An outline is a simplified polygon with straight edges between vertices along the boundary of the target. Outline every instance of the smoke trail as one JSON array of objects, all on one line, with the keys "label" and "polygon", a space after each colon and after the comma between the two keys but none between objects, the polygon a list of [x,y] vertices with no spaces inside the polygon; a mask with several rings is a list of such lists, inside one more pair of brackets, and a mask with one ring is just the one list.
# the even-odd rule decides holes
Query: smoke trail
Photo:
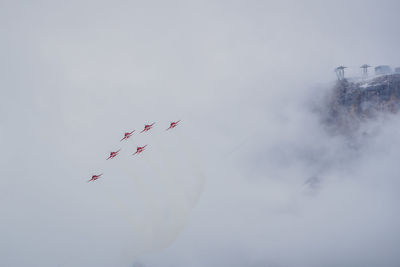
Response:
[{"label": "smoke trail", "polygon": [[[124,184],[123,188],[107,189],[107,193],[133,229],[131,233],[133,240],[129,246],[128,256],[132,259],[147,253],[158,251],[170,245],[184,228],[190,213],[195,206],[203,191],[205,180],[200,161],[196,155],[195,149],[178,130],[170,134],[155,132],[142,138],[150,138],[152,145],[147,147],[146,151],[136,157],[122,158],[117,168],[122,171],[121,175],[127,178]],[[118,189],[118,197],[116,194]]]}]

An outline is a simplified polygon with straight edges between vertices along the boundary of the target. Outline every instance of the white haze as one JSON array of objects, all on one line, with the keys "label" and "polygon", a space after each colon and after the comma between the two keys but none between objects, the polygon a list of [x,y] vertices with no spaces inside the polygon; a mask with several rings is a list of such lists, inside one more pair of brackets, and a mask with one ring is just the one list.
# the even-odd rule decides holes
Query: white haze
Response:
[{"label": "white haze", "polygon": [[[363,63],[400,65],[398,24],[399,1],[290,1],[278,3],[268,1],[38,1],[32,2],[0,1],[0,143],[2,148],[0,190],[0,266],[269,266],[273,267],[362,266],[399,266],[400,224],[398,208],[399,198],[400,119],[394,115],[386,115],[367,124],[350,138],[328,133],[313,109],[334,79],[333,68],[341,64],[356,69]],[[123,145],[118,141],[125,130],[140,129],[145,122],[157,122],[154,131],[146,135],[136,135]],[[136,145],[149,144],[148,149],[139,157],[131,157]],[[120,158],[105,162],[108,152],[122,147]],[[182,124],[173,131],[165,132],[169,122],[181,118]],[[94,183],[85,183],[93,173],[104,172],[103,177]]]}]

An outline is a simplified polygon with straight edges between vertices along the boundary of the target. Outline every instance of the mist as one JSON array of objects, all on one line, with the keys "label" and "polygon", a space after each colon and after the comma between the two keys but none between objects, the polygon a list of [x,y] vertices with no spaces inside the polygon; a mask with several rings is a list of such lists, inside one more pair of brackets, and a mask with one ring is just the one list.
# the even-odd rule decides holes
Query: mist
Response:
[{"label": "mist", "polygon": [[[349,75],[357,75],[361,64],[400,66],[398,1],[300,1],[273,2],[267,1],[70,1],[66,3],[45,1],[27,2],[1,1],[0,6],[0,143],[2,148],[0,186],[0,266],[269,266],[273,267],[354,266],[399,266],[400,260],[397,250],[400,244],[398,159],[400,155],[400,120],[396,114],[383,114],[362,124],[351,136],[332,133],[323,123],[324,97],[331,90],[336,78],[333,69],[342,64],[349,67]],[[118,142],[126,130],[141,130],[144,124],[156,122],[154,131],[145,135],[136,134],[125,144]],[[149,145],[140,157],[131,157],[137,145]],[[106,161],[109,152],[122,148],[119,159]],[[173,131],[165,131],[171,121],[181,119],[181,124]],[[94,173],[105,173],[96,183],[86,183]]]}]

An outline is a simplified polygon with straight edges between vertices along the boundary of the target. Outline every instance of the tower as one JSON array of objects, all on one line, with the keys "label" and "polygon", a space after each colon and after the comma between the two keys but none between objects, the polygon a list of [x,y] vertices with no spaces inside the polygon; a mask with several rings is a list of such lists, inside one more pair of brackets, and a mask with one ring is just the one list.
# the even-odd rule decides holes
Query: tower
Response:
[{"label": "tower", "polygon": [[344,69],[348,67],[342,66],[340,66],[335,69],[335,70],[338,80],[340,80],[344,79]]},{"label": "tower", "polygon": [[368,68],[372,66],[369,66],[371,65],[365,64],[360,67],[362,70],[363,77],[367,77],[368,75]]}]

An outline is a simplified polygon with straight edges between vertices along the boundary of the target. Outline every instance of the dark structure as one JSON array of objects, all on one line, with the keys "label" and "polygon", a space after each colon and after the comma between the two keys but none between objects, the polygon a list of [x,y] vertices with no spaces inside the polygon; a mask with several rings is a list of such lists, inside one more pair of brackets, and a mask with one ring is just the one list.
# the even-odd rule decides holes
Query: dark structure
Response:
[{"label": "dark structure", "polygon": [[344,78],[344,69],[348,67],[342,66],[340,66],[335,69],[335,70],[338,80],[343,80]]},{"label": "dark structure", "polygon": [[392,71],[390,66],[386,65],[381,65],[376,67],[375,68],[375,74],[379,75],[386,74],[390,74]]},{"label": "dark structure", "polygon": [[400,73],[400,67],[396,67],[398,68],[395,68],[395,73]]},{"label": "dark structure", "polygon": [[370,65],[366,64],[362,65],[360,68],[362,69],[362,73],[364,77],[368,76],[368,68],[371,67]]}]

